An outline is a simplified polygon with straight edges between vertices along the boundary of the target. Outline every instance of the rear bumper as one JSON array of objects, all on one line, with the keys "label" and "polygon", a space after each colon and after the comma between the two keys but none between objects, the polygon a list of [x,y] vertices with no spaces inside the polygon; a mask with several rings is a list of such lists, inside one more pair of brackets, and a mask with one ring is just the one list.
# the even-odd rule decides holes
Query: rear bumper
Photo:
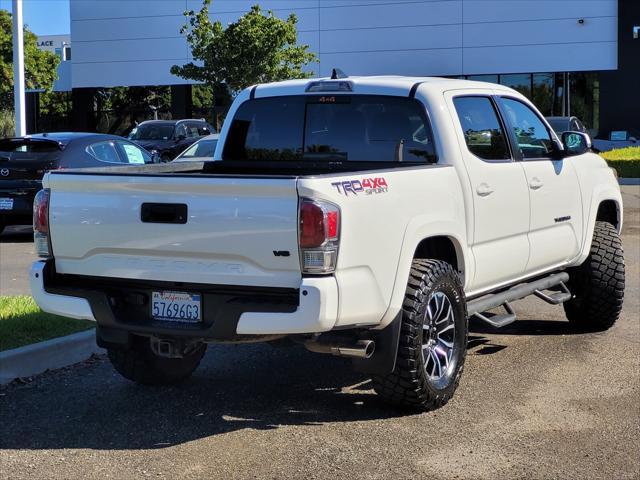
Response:
[{"label": "rear bumper", "polygon": [[30,288],[35,301],[42,310],[50,313],[77,319],[96,320],[94,316],[90,305],[87,299],[78,297],[53,294],[46,291],[44,282],[46,262],[42,261],[37,261],[32,264],[30,271]]},{"label": "rear bumper", "polygon": [[[163,337],[196,338],[213,341],[241,341],[243,336],[316,333],[329,331],[335,326],[338,313],[338,288],[334,277],[303,278],[298,289],[236,287],[153,282],[56,274],[53,262],[37,261],[31,268],[30,279],[32,294],[38,305],[45,311],[68,317],[96,320],[100,329]],[[203,321],[197,325],[155,321],[150,315],[149,299],[151,292],[160,290],[185,291],[202,294]]]}]

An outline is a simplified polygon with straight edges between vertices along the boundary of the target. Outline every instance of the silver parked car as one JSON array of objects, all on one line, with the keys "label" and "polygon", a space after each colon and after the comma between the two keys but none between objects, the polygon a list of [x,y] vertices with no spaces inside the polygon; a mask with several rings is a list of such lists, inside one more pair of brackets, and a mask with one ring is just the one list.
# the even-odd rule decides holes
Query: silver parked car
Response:
[{"label": "silver parked car", "polygon": [[212,160],[218,142],[219,134],[212,134],[207,136],[206,136],[196,142],[174,159],[174,161],[208,161]]}]

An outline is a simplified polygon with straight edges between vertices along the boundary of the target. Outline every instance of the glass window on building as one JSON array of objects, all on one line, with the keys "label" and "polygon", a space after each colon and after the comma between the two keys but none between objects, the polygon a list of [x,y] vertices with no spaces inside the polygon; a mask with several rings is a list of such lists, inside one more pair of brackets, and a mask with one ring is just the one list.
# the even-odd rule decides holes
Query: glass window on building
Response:
[{"label": "glass window on building", "polygon": [[544,116],[554,116],[554,73],[540,73],[538,74],[533,74],[533,91],[531,100]]},{"label": "glass window on building", "polygon": [[531,84],[532,78],[531,74],[509,74],[505,75],[500,75],[500,84],[510,87],[524,95],[529,98],[531,98]]},{"label": "glass window on building", "polygon": [[599,81],[598,74],[594,72],[572,72],[569,74],[570,90],[570,112],[572,116],[576,116],[592,134],[597,132],[599,127],[598,121],[599,117]]},{"label": "glass window on building", "polygon": [[499,80],[498,75],[471,75],[466,78],[469,80],[486,82],[495,83],[499,83]]}]

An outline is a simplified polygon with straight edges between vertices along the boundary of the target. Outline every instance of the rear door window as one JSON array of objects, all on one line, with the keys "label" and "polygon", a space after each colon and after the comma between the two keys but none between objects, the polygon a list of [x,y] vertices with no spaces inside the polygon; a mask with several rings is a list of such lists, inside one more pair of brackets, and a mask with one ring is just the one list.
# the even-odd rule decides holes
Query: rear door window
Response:
[{"label": "rear door window", "polygon": [[140,165],[138,164],[153,163],[150,154],[145,150],[131,143],[124,141],[117,140],[116,143],[117,144],[120,156],[124,159],[124,163],[133,164]]},{"label": "rear door window", "polygon": [[387,162],[400,161],[418,163],[434,162],[436,157],[430,125],[424,107],[417,100],[400,97],[365,95],[341,95],[309,96],[289,96],[250,100],[241,105],[233,119],[223,153],[223,160],[326,161]]},{"label": "rear door window", "polygon": [[88,146],[86,148],[87,153],[96,159],[102,162],[109,163],[123,163],[116,149],[115,142],[113,141],[101,141]]},{"label": "rear door window", "polygon": [[504,130],[499,120],[498,115],[491,99],[484,96],[470,96],[466,97],[456,97],[453,101],[462,129],[468,150],[479,158],[490,161],[506,160],[511,158]]}]

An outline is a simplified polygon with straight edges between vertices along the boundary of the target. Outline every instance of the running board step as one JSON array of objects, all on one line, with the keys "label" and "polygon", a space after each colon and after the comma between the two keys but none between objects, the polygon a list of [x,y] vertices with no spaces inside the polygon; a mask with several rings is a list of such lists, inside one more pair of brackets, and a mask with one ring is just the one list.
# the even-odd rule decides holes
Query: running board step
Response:
[{"label": "running board step", "polygon": [[503,306],[506,312],[505,314],[488,314],[476,312],[474,315],[479,319],[490,325],[495,328],[501,328],[506,326],[514,322],[517,318],[515,313],[509,302],[504,302]]},{"label": "running board step", "polygon": [[[469,316],[475,315],[497,307],[503,305],[508,302],[518,300],[526,297],[532,294],[535,294],[544,300],[554,304],[561,303],[571,298],[571,295],[566,287],[565,282],[569,281],[569,275],[565,272],[561,272],[531,282],[519,284],[504,291],[483,296],[469,301],[467,307]],[[559,284],[564,292],[559,292],[549,295],[542,293],[543,290],[558,286]]]},{"label": "running board step", "polygon": [[516,317],[515,313],[509,313],[490,316],[485,315],[480,313],[475,313],[475,317],[490,325],[495,328],[501,328],[506,326],[516,321]]},{"label": "running board step", "polygon": [[534,295],[539,298],[548,303],[554,305],[558,305],[570,300],[573,296],[569,291],[563,281],[559,285],[563,291],[550,294],[547,294],[539,290],[534,291]]}]

